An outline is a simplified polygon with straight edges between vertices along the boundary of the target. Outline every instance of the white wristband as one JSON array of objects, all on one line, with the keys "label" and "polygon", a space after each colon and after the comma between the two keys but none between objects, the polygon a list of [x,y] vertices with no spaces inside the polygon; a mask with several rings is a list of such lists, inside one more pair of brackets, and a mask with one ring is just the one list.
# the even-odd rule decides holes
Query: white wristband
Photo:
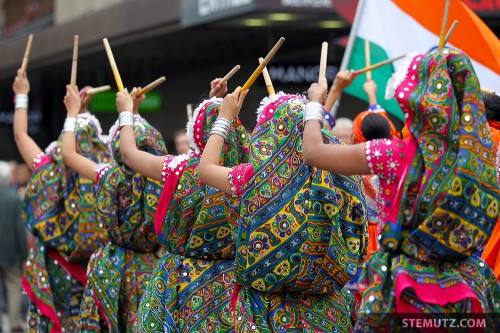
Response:
[{"label": "white wristband", "polygon": [[20,108],[24,109],[28,109],[28,95],[26,94],[16,94],[15,99],[15,109],[19,109]]},{"label": "white wristband", "polygon": [[323,124],[324,118],[324,112],[323,107],[320,103],[316,102],[308,102],[306,105],[304,117],[304,123],[310,120],[316,120]]},{"label": "white wristband", "polygon": [[126,112],[123,112],[119,113],[119,126],[120,128],[127,125],[134,127],[134,116],[132,112],[124,111]]},{"label": "white wristband", "polygon": [[74,118],[66,118],[64,124],[63,128],[63,132],[75,132],[76,130],[76,117],[72,117]]}]

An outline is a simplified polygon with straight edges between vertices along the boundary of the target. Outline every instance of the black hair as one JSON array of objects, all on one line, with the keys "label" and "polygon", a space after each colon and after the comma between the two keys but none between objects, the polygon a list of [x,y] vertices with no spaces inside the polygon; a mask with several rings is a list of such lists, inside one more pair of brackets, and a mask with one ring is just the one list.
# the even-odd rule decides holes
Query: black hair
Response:
[{"label": "black hair", "polygon": [[485,106],[486,116],[488,120],[491,120],[500,121],[500,98],[498,95],[484,94],[483,97],[483,101]]},{"label": "black hair", "polygon": [[384,117],[378,114],[374,113],[366,116],[363,120],[361,125],[361,129],[364,137],[368,140],[388,138],[392,137],[391,136],[391,128],[388,120]]}]

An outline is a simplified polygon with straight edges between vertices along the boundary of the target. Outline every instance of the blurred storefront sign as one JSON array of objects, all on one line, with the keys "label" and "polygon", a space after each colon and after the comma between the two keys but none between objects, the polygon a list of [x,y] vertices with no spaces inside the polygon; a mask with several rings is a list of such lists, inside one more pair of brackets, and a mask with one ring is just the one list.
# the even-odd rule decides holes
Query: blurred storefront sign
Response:
[{"label": "blurred storefront sign", "polygon": [[[318,81],[319,65],[289,65],[273,64],[268,67],[269,74],[274,84],[293,85],[307,85]],[[338,70],[338,66],[328,65],[326,71],[327,81],[332,82]]]},{"label": "blurred storefront sign", "polygon": [[500,15],[500,0],[463,0],[464,3],[470,8],[481,16],[494,16],[496,17]]},{"label": "blurred storefront sign", "polygon": [[210,22],[233,16],[247,13],[253,10],[255,6],[255,0],[183,0],[181,10],[181,22],[183,26],[191,26]]}]

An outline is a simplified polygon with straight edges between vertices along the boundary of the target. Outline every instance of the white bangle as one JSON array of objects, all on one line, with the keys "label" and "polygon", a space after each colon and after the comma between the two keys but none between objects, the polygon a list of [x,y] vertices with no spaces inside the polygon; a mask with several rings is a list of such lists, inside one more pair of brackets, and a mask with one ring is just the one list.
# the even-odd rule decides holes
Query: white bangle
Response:
[{"label": "white bangle", "polygon": [[316,102],[308,102],[306,105],[304,117],[304,123],[310,120],[316,120],[323,124],[324,118],[324,112],[323,107],[320,103]]},{"label": "white bangle", "polygon": [[20,109],[20,108],[24,109],[28,109],[28,95],[26,94],[16,94],[15,99],[15,109]]},{"label": "white bangle", "polygon": [[132,112],[125,111],[120,113],[119,114],[119,127],[121,128],[124,126],[130,126],[134,127],[134,116]]},{"label": "white bangle", "polygon": [[75,132],[76,130],[76,117],[71,117],[73,118],[66,118],[64,124],[63,128],[63,132]]}]

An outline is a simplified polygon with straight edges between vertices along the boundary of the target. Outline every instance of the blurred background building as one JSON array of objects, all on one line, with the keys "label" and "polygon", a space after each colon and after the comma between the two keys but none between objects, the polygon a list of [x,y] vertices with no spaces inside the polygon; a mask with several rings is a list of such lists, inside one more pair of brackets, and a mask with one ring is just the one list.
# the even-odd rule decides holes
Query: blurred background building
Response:
[{"label": "blurred background building", "polygon": [[[287,40],[268,68],[276,90],[303,93],[317,77],[321,41],[329,41],[329,65],[327,73],[330,83],[340,65],[357,4],[357,0],[84,0],[0,0],[0,160],[19,159],[12,135],[13,95],[11,88],[16,69],[20,66],[28,34],[33,32],[34,38],[28,69],[28,75],[31,83],[30,102],[30,133],[42,148],[59,135],[66,113],[62,100],[70,77],[73,36],[78,33],[80,39],[77,83],[80,88],[86,85],[98,86],[107,84],[116,87],[102,41],[103,37],[108,37],[125,87],[143,86],[161,76],[167,76],[167,82],[149,94],[144,106],[145,117],[162,132],[167,141],[174,131],[186,125],[186,104],[195,104],[208,94],[209,82],[216,77],[222,77],[238,63],[243,67],[229,83],[229,90],[243,84],[258,64],[257,57],[264,56],[282,35]],[[468,5],[480,15],[496,34],[500,34],[500,0],[464,0]],[[114,91],[95,96],[91,108],[101,121],[105,134],[116,118]],[[240,116],[248,128],[254,128],[257,104],[267,93],[263,81],[260,77],[251,89]],[[338,116],[353,117],[367,106],[364,102],[345,95]]]}]

